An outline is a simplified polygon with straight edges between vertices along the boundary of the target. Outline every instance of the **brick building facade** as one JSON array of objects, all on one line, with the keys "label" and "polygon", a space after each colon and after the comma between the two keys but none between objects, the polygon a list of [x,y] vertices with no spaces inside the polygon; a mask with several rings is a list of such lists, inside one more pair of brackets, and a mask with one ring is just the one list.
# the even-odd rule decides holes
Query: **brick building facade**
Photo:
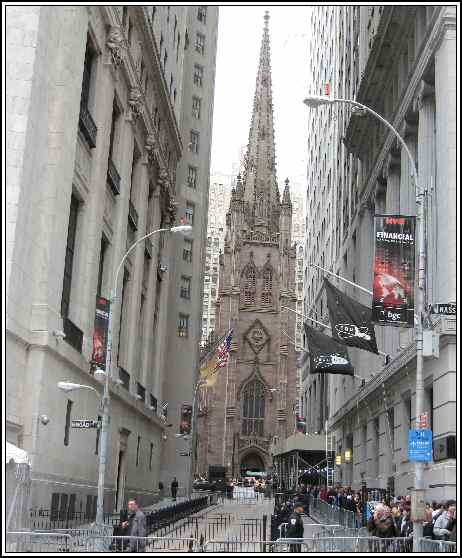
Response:
[{"label": "brick building facade", "polygon": [[228,366],[220,372],[215,386],[203,394],[199,415],[198,430],[198,473],[206,473],[208,465],[225,465],[228,474],[234,477],[250,469],[263,471],[271,468],[270,446],[275,437],[284,438],[294,432],[294,406],[296,398],[296,354],[285,333],[294,331],[294,314],[283,310],[283,306],[295,307],[295,275],[296,253],[291,241],[292,204],[287,179],[281,202],[276,176],[268,19],[266,13],[247,152],[245,157],[243,175],[237,177],[236,187],[232,191],[229,210],[227,214],[224,253],[220,261],[220,276],[216,315],[217,336],[223,336],[229,329],[233,328],[233,338]]}]

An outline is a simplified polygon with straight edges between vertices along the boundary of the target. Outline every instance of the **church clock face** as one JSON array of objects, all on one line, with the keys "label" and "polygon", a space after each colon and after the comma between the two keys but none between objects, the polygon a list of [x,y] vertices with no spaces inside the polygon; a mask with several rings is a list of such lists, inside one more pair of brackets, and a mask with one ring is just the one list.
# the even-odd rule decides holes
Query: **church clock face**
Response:
[{"label": "church clock face", "polygon": [[260,321],[256,320],[249,329],[246,334],[245,337],[252,349],[255,354],[258,354],[261,350],[267,343],[269,340],[269,336]]}]

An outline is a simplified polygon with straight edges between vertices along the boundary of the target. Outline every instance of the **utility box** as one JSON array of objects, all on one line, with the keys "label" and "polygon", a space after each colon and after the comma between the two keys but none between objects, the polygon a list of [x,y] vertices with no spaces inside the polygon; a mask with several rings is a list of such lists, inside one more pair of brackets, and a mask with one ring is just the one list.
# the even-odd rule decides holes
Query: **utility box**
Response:
[{"label": "utility box", "polygon": [[439,358],[439,334],[431,330],[423,330],[423,356],[427,358],[435,358],[433,359]]}]

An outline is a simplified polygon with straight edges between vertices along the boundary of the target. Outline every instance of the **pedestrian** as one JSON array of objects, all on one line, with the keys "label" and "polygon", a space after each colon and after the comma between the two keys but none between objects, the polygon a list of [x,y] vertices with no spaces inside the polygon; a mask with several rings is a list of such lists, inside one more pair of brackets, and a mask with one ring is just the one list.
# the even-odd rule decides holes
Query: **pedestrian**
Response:
[{"label": "pedestrian", "polygon": [[454,517],[455,511],[455,506],[449,506],[447,510],[443,511],[441,515],[436,519],[433,530],[435,538],[439,540],[448,540],[451,531],[447,527],[451,527],[452,521]]},{"label": "pedestrian", "polygon": [[454,505],[454,511],[453,516],[448,523],[447,528],[450,532],[448,539],[449,541],[453,542],[457,542],[457,536],[456,515],[456,508]]},{"label": "pedestrian", "polygon": [[178,482],[176,478],[175,476],[171,484],[171,494],[173,501],[176,501],[177,492],[178,488]]},{"label": "pedestrian", "polygon": [[147,536],[146,521],[145,515],[140,508],[136,498],[133,498],[128,501],[129,516],[128,521],[122,522],[122,528],[128,529],[129,537],[130,535],[129,551],[133,553],[138,552],[144,552],[146,544],[145,536]]},{"label": "pedestrian", "polygon": [[371,533],[374,536],[382,538],[389,538],[396,537],[398,534],[391,514],[391,510],[386,506],[378,503],[374,510],[373,516],[371,516],[367,523],[367,528]]},{"label": "pedestrian", "polygon": [[[303,521],[301,515],[304,511],[304,507],[303,502],[296,501],[294,505],[294,509],[290,516],[289,516],[287,533],[286,537],[290,539],[303,539],[304,528]],[[292,542],[294,543],[290,543],[290,552],[301,552],[301,543],[297,542]]]}]

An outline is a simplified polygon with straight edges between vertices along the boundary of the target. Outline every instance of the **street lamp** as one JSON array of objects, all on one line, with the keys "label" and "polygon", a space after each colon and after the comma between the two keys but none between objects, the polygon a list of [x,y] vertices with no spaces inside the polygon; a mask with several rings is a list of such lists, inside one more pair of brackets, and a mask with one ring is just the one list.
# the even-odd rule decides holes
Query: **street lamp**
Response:
[{"label": "street lamp", "polygon": [[[392,131],[402,146],[409,159],[411,167],[411,174],[416,190],[416,200],[417,236],[419,248],[418,255],[418,280],[415,299],[415,311],[414,326],[416,346],[416,362],[415,407],[416,417],[420,417],[423,412],[424,402],[423,359],[423,325],[422,320],[424,309],[424,299],[426,279],[425,240],[425,223],[424,204],[426,193],[426,189],[420,186],[414,159],[405,141],[393,126],[379,114],[366,105],[350,99],[337,99],[326,96],[310,95],[302,101],[310,108],[314,108],[335,103],[343,103],[351,105],[363,113],[370,113]],[[417,497],[421,496],[420,500],[424,502],[424,487],[423,478],[424,462],[415,461],[414,466],[414,489],[417,503]],[[414,522],[413,538],[414,548],[418,548],[418,539],[423,536],[423,526],[421,520]]]},{"label": "street lamp", "polygon": [[[109,403],[110,402],[109,387],[109,380],[112,376],[111,371],[113,312],[113,305],[117,299],[117,287],[119,275],[127,257],[135,248],[138,245],[146,239],[160,232],[177,232],[186,233],[192,230],[192,225],[183,224],[169,228],[163,228],[152,231],[136,240],[124,254],[115,272],[111,296],[109,300],[108,327],[106,354],[104,390],[101,403],[102,407],[102,422],[100,442],[99,463],[98,488],[96,524],[104,525],[104,496],[105,478],[108,444]],[[119,385],[123,382],[115,380]]]},{"label": "street lamp", "polygon": [[61,381],[57,383],[57,387],[61,390],[65,392],[76,391],[74,390],[84,389],[88,389],[94,391],[98,396],[100,395],[98,391],[93,387],[91,386],[73,383],[69,382]]}]

